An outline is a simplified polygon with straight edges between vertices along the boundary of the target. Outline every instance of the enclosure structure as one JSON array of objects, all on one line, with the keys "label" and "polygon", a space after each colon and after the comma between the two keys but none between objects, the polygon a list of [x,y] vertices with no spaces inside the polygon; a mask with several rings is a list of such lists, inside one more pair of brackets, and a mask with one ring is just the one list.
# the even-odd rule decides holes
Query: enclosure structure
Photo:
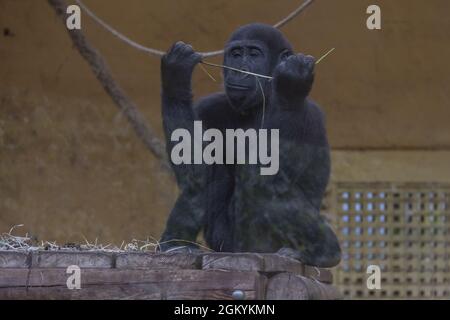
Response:
[{"label": "enclosure structure", "polygon": [[[412,3],[408,0],[384,1],[381,5],[383,16],[382,30],[367,30],[365,23],[367,2],[358,0],[342,1],[317,1],[300,17],[282,30],[299,51],[319,55],[332,46],[337,50],[319,67],[312,97],[322,106],[327,118],[327,128],[332,150],[332,179],[324,212],[329,217],[341,240],[344,259],[335,274],[335,284],[347,298],[422,298],[449,297],[448,242],[441,233],[449,224],[440,220],[436,235],[425,234],[434,230],[428,219],[437,216],[448,216],[448,210],[427,209],[429,192],[445,193],[450,182],[450,154],[449,105],[450,64],[443,57],[450,55],[449,0]],[[175,200],[174,184],[162,174],[159,161],[146,150],[74,47],[63,26],[50,7],[34,0],[0,1],[0,18],[3,35],[0,53],[4,60],[0,69],[0,231],[8,231],[14,224],[25,223],[25,232],[62,243],[80,240],[80,233],[90,240],[97,238],[106,243],[118,243],[131,238],[158,237],[163,230],[167,215]],[[136,41],[162,49],[168,48],[176,40],[183,39],[199,50],[220,49],[235,27],[255,20],[272,23],[293,9],[293,1],[229,1],[219,4],[206,0],[188,2],[172,1],[136,0],[132,6],[124,2],[111,3],[106,1],[86,1],[99,16]],[[158,134],[162,137],[160,101],[160,62],[116,40],[87,17],[83,17],[83,33],[108,62],[114,75]],[[211,81],[203,71],[196,70],[193,83],[198,97],[221,89],[221,84]],[[381,290],[368,291],[365,283],[367,276],[365,268],[368,264],[384,265]],[[420,193],[424,194],[424,208],[408,209],[409,191],[419,206]],[[373,198],[386,202],[386,212],[369,206]],[[381,229],[388,230],[384,237],[367,232]],[[368,247],[372,243],[385,241],[386,248]],[[401,202],[400,208],[394,208],[396,191]],[[401,234],[393,235],[397,226]],[[388,198],[379,198],[382,191]],[[444,196],[447,208],[450,200]]]},{"label": "enclosure structure", "polygon": [[[450,184],[434,183],[337,183],[333,194],[336,230],[339,236],[343,253],[341,265],[336,270],[336,282],[346,298],[412,298],[416,299],[433,298],[449,299],[450,295],[450,211],[449,207],[450,195]],[[366,285],[368,265],[377,265],[381,270],[381,289],[369,290]]]},{"label": "enclosure structure", "polygon": [[[301,300],[314,299],[340,299],[339,291],[331,285],[333,280],[331,271],[303,265],[295,260],[274,254],[246,254],[206,253],[202,254],[122,252],[40,251],[29,252],[11,251],[1,251],[0,256],[0,299],[171,299],[235,299],[240,300],[291,299]],[[68,266],[76,266],[80,268],[80,290],[70,286],[72,273]]]}]

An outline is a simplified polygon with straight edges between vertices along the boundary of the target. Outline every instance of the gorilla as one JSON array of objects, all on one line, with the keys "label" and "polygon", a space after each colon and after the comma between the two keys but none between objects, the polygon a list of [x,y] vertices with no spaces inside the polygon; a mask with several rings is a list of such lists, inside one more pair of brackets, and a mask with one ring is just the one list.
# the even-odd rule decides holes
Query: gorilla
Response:
[{"label": "gorilla", "polygon": [[319,214],[322,198],[330,176],[330,155],[322,110],[307,97],[313,85],[315,61],[314,57],[294,53],[292,47],[280,31],[270,26],[258,23],[240,27],[232,35],[225,47],[223,65],[237,69],[267,76],[272,78],[259,78],[253,75],[223,68],[224,91],[207,96],[194,103],[191,87],[191,78],[195,66],[202,61],[202,56],[189,45],[182,42],[175,43],[161,59],[162,96],[162,117],[169,155],[174,145],[170,137],[174,129],[183,128],[192,132],[194,121],[201,120],[204,128],[215,128],[223,132],[227,129],[279,129],[279,172],[274,175],[261,175],[257,165],[247,164],[172,164],[180,191],[179,196],[169,216],[161,241],[161,250],[195,250],[194,242],[201,231],[210,249],[220,252],[242,252],[277,253],[297,259],[305,264],[321,267],[331,267],[339,264],[341,252],[337,238],[325,219]]}]

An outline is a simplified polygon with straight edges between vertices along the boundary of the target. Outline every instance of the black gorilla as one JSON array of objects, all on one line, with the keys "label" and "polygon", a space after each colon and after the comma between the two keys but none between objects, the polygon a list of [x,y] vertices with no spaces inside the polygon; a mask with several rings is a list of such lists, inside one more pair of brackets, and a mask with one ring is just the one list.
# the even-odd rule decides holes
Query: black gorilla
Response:
[{"label": "black gorilla", "polygon": [[227,129],[241,128],[245,130],[249,128],[279,129],[279,172],[275,175],[261,175],[257,165],[236,165],[224,164],[202,165],[173,165],[174,170],[181,193],[170,215],[162,239],[162,250],[187,244],[176,240],[194,241],[202,228],[207,244],[216,251],[237,252],[276,252],[289,255],[307,264],[322,267],[332,267],[340,262],[340,249],[336,236],[318,211],[330,175],[330,159],[323,114],[317,105],[307,98],[313,83],[315,61],[313,57],[294,53],[290,44],[276,28],[262,24],[251,24],[242,27],[233,33],[225,48],[224,65],[255,73],[274,77],[270,80],[230,70],[224,69],[224,92],[213,94],[202,99],[194,105],[192,101],[191,78],[195,65],[201,61],[201,56],[189,45],[178,41],[162,59],[162,107],[163,121],[169,155],[174,145],[170,138],[174,129],[184,128],[193,132],[193,120],[202,120],[204,129],[217,128],[223,132]]}]

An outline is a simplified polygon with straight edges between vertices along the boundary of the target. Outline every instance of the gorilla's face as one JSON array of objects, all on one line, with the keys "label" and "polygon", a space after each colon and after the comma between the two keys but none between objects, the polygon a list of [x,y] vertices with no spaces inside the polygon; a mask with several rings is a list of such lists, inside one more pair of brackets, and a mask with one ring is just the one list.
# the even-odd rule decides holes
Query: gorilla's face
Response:
[{"label": "gorilla's face", "polygon": [[[261,78],[248,74],[243,73],[236,71],[224,69],[224,84],[226,93],[232,106],[238,111],[242,113],[246,113],[250,109],[261,103],[262,99],[261,87],[266,87],[267,79]],[[230,67],[263,75],[270,75],[270,58],[268,53],[268,49],[264,43],[257,41],[234,41],[230,42],[225,51],[225,65]]]},{"label": "gorilla's face", "polygon": [[[266,76],[271,76],[273,71],[280,61],[292,53],[292,48],[280,31],[270,26],[262,24],[252,24],[241,27],[234,32],[225,48],[224,61],[224,65],[237,69],[247,71]],[[249,111],[262,105],[263,97],[269,98],[270,93],[271,83],[268,79],[227,69],[224,69],[224,81],[225,91],[231,105],[235,110],[242,114],[247,114]]]}]

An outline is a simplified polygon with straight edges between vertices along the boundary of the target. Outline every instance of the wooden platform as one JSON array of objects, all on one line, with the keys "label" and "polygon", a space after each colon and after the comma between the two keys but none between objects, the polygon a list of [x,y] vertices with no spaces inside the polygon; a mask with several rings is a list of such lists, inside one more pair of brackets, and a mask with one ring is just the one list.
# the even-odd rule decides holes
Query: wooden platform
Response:
[{"label": "wooden platform", "polygon": [[[190,254],[180,253],[121,253],[66,251],[38,251],[34,252],[0,251],[0,299],[209,299],[243,299],[247,300],[284,299],[340,299],[340,294],[331,284],[333,280],[329,270],[306,266],[294,260],[273,254],[241,253],[237,254],[219,253]],[[71,274],[66,272],[68,266],[77,265],[81,269],[80,277],[81,289],[68,289],[67,281]]]}]

